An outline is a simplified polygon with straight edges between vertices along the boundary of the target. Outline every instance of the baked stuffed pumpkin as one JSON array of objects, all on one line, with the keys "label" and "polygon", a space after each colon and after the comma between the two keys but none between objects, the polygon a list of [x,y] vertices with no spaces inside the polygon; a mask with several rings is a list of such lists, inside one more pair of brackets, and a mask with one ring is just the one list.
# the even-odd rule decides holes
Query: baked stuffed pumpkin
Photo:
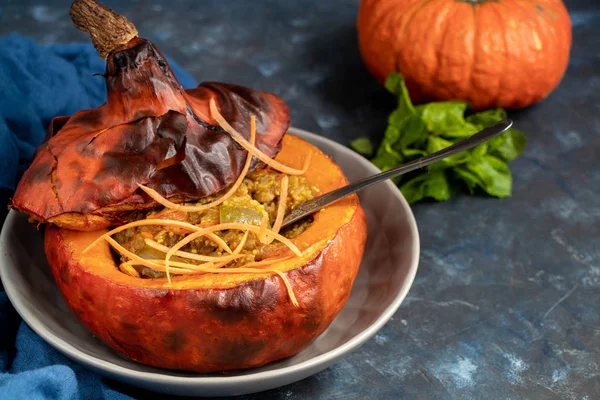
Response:
[{"label": "baked stuffed pumpkin", "polygon": [[109,100],[101,107],[53,119],[46,138],[20,182],[11,207],[28,215],[33,223],[45,225],[45,250],[52,273],[68,306],[93,335],[132,360],[157,367],[209,373],[252,368],[297,354],[328,327],[348,298],[362,258],[367,234],[365,214],[354,194],[282,230],[283,217],[301,203],[348,183],[342,171],[329,157],[304,140],[286,133],[290,123],[288,107],[277,96],[230,84],[204,82],[196,89],[183,90],[164,58],[149,40],[139,38],[131,22],[91,0],[75,0],[70,11],[75,25],[89,33],[100,54],[107,59],[106,80]]}]

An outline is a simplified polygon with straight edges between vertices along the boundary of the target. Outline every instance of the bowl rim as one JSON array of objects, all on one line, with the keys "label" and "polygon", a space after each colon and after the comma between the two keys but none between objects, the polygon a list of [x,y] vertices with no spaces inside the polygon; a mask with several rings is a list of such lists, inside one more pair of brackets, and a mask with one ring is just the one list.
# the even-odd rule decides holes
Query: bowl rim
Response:
[{"label": "bowl rim", "polygon": [[[214,376],[180,376],[165,374],[158,372],[136,371],[97,357],[79,349],[48,329],[43,322],[36,317],[20,299],[16,289],[9,285],[3,286],[11,302],[21,317],[31,329],[53,347],[73,360],[102,374],[127,378],[131,381],[151,381],[155,384],[195,386],[200,384],[208,389],[220,387],[224,384],[245,384],[264,379],[275,379],[292,374],[299,376],[308,376],[317,371],[322,370],[348,353],[358,348],[373,336],[385,325],[398,309],[408,293],[415,279],[420,256],[420,240],[417,223],[409,205],[401,193],[391,182],[381,183],[392,187],[391,193],[395,195],[400,202],[407,217],[409,228],[414,241],[411,251],[411,259],[407,275],[395,299],[379,316],[373,323],[340,346],[319,355],[292,365],[271,370],[245,373],[238,375]],[[363,168],[373,173],[382,172],[365,158],[334,140],[291,126],[287,132],[314,143],[324,143],[335,148],[346,156],[356,160]],[[5,221],[0,237],[0,242],[5,243],[4,237],[9,233],[17,215],[15,211],[11,210]],[[0,262],[0,277],[11,274],[10,269],[4,267],[5,262]],[[2,252],[0,260],[7,256]]]}]

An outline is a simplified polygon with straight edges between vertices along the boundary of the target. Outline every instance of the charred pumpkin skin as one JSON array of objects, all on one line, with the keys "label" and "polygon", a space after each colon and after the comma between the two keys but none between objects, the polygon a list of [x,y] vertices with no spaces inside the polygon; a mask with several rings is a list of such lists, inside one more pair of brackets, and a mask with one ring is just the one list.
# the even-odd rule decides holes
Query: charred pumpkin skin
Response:
[{"label": "charred pumpkin skin", "polygon": [[519,108],[538,102],[547,96],[560,82],[568,64],[572,36],[570,18],[562,0],[541,0],[531,1],[509,0],[486,1],[482,0],[362,0],[357,23],[360,52],[369,71],[382,83],[392,72],[402,72],[411,96],[416,103],[435,100],[461,99],[469,102],[476,111],[490,107]]},{"label": "charred pumpkin skin", "polygon": [[[109,53],[105,75],[108,101],[96,109],[80,111],[69,118],[57,117],[51,123],[45,141],[37,150],[31,165],[19,183],[11,207],[30,215],[33,221],[79,230],[94,230],[126,221],[132,212],[157,206],[155,202],[139,189],[138,184],[146,185],[175,202],[199,199],[215,193],[234,182],[242,169],[248,153],[212,120],[208,109],[209,99],[214,98],[219,109],[228,122],[248,139],[250,115],[255,115],[257,126],[257,147],[272,158],[279,152],[282,137],[290,125],[289,109],[278,96],[231,84],[206,82],[193,89],[183,90],[165,59],[150,41],[137,37]],[[254,160],[251,169],[260,164]]]},{"label": "charred pumpkin skin", "polygon": [[[94,335],[120,353],[140,363],[164,368],[185,370],[203,373],[251,368],[297,354],[328,327],[347,300],[360,265],[366,239],[366,218],[355,194],[316,214],[312,226],[294,240],[301,250],[309,249],[306,257],[293,263],[282,263],[277,267],[288,276],[300,306],[292,305],[282,280],[277,275],[225,274],[174,278],[170,287],[165,279],[145,280],[131,277],[118,271],[105,242],[94,248],[85,256],[81,256],[81,250],[105,231],[80,232],[48,226],[45,235],[45,249],[54,277],[69,307]],[[323,191],[329,191],[347,182],[339,167],[320,151],[297,137],[286,134],[278,160],[291,166],[300,166],[308,148],[314,151],[311,167],[306,175],[311,184],[315,184]]]}]

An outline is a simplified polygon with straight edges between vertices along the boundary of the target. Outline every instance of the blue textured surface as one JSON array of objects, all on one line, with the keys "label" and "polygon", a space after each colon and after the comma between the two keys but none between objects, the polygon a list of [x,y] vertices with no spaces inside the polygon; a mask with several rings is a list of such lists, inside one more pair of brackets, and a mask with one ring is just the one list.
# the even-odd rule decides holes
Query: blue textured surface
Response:
[{"label": "blue textured surface", "polygon": [[[417,278],[409,296],[392,320],[368,343],[329,369],[297,383],[244,399],[360,398],[495,398],[596,399],[600,389],[600,204],[600,10],[595,0],[565,1],[572,15],[574,42],[568,72],[558,89],[542,103],[510,115],[518,128],[528,135],[528,146],[523,156],[511,164],[514,175],[514,195],[504,200],[463,196],[444,203],[424,203],[413,206],[422,237],[422,258]],[[231,81],[280,94],[290,106],[294,126],[323,134],[345,144],[355,137],[367,135],[378,141],[395,101],[366,72],[356,46],[355,20],[358,4],[356,0],[278,2],[212,1],[127,2],[126,6],[115,0],[105,2],[134,21],[140,32],[187,69],[198,80]],[[85,35],[72,27],[66,12],[69,1],[21,1],[0,6],[0,37],[17,30],[46,43],[86,40]],[[141,399],[151,395],[105,379],[114,389]]]}]

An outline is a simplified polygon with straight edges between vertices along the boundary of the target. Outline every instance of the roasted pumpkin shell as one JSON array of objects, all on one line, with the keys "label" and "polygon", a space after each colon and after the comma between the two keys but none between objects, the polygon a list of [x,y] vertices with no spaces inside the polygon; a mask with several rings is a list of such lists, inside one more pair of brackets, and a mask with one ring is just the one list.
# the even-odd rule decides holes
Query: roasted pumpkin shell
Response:
[{"label": "roasted pumpkin shell", "polygon": [[[105,75],[108,97],[107,103],[95,109],[81,111],[70,117],[58,117],[53,120],[44,143],[37,149],[33,162],[20,181],[11,206],[30,215],[31,220],[40,223],[49,222],[61,227],[79,230],[92,230],[125,222],[135,210],[144,210],[157,205],[138,188],[138,184],[146,185],[175,202],[200,199],[219,191],[234,182],[241,171],[248,153],[211,119],[208,108],[209,98],[214,98],[220,111],[232,126],[248,138],[250,115],[256,115],[257,131],[257,148],[273,158],[280,149],[280,141],[290,125],[288,108],[280,98],[274,95],[231,84],[206,82],[193,89],[183,90],[165,59],[150,41],[137,37],[109,53]],[[256,159],[251,168],[260,164]]]},{"label": "roasted pumpkin shell", "polygon": [[[284,273],[290,282],[299,304],[297,308],[293,305],[283,282],[277,275],[267,271],[263,274],[237,273],[173,277],[171,285],[164,279],[143,279],[130,276],[119,271],[107,244],[103,242],[82,254],[86,247],[106,231],[80,232],[48,226],[45,235],[45,249],[53,275],[69,307],[93,334],[118,352],[141,363],[164,368],[203,372],[229,371],[261,366],[269,362],[297,354],[328,327],[347,301],[363,255],[367,232],[365,216],[356,195],[351,195],[315,214],[314,221],[307,230],[293,240],[304,253],[303,257],[290,259],[270,266]],[[313,151],[313,159],[305,176],[310,183],[325,193],[348,183],[340,168],[332,160],[310,144],[292,135],[283,137],[283,147],[276,159],[295,168],[302,167],[307,151]]]}]

